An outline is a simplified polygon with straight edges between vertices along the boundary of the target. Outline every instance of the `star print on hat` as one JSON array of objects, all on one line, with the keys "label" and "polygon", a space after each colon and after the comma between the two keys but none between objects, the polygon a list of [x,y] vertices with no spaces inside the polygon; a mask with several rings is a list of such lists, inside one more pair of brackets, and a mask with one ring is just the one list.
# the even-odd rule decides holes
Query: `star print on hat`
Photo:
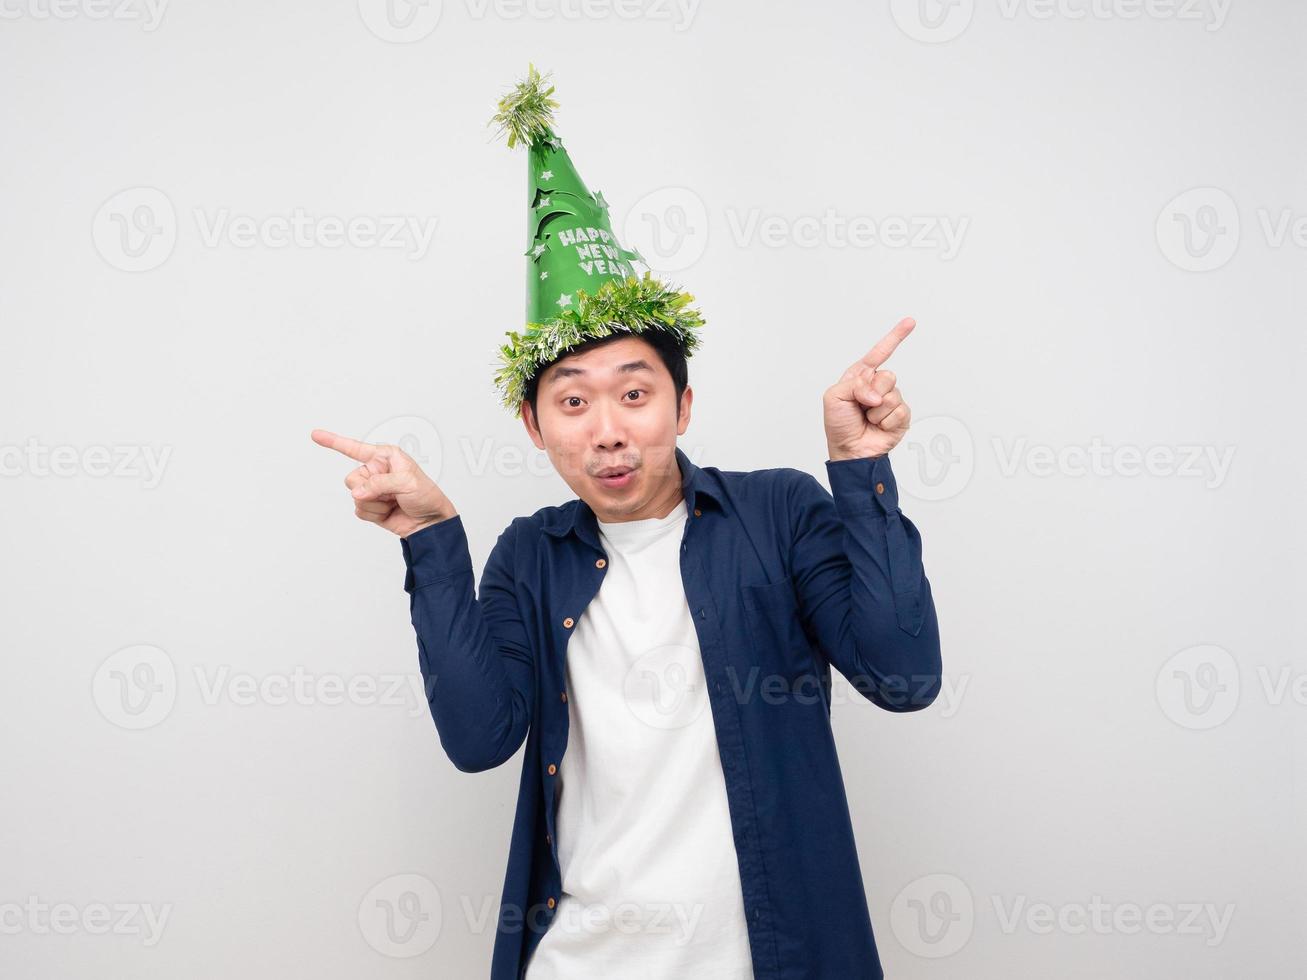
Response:
[{"label": "star print on hat", "polygon": [[498,124],[511,149],[521,142],[528,147],[528,221],[526,330],[505,332],[511,341],[501,347],[495,384],[504,405],[519,418],[526,385],[540,368],[581,343],[623,331],[636,334],[659,329],[675,337],[687,358],[700,345],[703,317],[688,305],[694,297],[654,278],[648,271],[637,277],[631,265],[636,260],[648,267],[640,253],[622,246],[613,232],[603,193],[588,190],[553,128],[554,90],[532,64],[525,79],[500,101],[490,125]]}]

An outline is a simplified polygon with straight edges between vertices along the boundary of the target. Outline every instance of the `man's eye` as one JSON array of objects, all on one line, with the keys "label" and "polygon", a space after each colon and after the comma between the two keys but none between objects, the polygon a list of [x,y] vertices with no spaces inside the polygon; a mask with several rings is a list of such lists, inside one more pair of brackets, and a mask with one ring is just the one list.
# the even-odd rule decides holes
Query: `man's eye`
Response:
[{"label": "man's eye", "polygon": [[643,390],[639,389],[633,389],[626,394],[630,395],[631,394],[642,393]]},{"label": "man's eye", "polygon": [[580,400],[579,396],[569,396],[565,399],[565,403],[568,403],[568,407],[577,407],[569,403],[575,402],[579,402]]}]

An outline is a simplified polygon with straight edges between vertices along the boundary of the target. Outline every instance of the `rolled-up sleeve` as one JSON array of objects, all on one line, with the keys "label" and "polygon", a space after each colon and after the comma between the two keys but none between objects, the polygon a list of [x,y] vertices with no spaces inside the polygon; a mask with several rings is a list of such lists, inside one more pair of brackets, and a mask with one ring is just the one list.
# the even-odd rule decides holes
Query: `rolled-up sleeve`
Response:
[{"label": "rolled-up sleeve", "polygon": [[933,702],[940,689],[942,667],[938,623],[929,581],[925,574],[920,533],[899,507],[897,484],[887,456],[825,462],[831,490],[829,494],[811,474],[797,470],[789,492],[792,533],[791,569],[806,631],[815,638],[824,655],[862,695],[891,712],[919,710]]}]

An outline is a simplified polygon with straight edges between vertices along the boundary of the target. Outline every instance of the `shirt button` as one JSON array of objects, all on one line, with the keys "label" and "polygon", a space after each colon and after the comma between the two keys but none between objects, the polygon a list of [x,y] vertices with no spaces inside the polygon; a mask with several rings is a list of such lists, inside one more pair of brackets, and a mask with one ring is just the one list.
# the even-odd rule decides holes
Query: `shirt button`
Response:
[{"label": "shirt button", "polygon": [[555,898],[551,896],[547,900],[547,904],[548,908],[553,909],[556,904]]},{"label": "shirt button", "polygon": [[695,508],[694,512],[693,512],[696,517],[702,516],[702,512],[700,508]]},{"label": "shirt button", "polygon": [[545,836],[545,839],[548,844],[552,844],[552,842],[551,835],[547,833]]},{"label": "shirt button", "polygon": [[563,626],[570,629],[574,624],[574,619],[568,616],[563,622]]},{"label": "shirt button", "polygon": [[567,701],[567,695],[566,691],[560,692],[560,699],[563,703]]},{"label": "shirt button", "polygon": [[876,493],[879,494],[883,494],[885,489],[883,482],[878,482],[875,487]]},{"label": "shirt button", "polygon": [[551,763],[547,768],[548,775],[554,775],[557,771],[556,765]]},{"label": "shirt button", "polygon": [[598,558],[595,563],[596,567],[601,569],[605,567],[607,561],[603,558]]}]

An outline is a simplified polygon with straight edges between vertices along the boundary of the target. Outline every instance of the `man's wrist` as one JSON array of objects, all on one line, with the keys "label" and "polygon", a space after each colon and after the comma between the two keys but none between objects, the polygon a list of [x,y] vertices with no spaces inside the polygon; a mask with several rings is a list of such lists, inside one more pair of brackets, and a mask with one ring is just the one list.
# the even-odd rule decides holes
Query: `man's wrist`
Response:
[{"label": "man's wrist", "polygon": [[842,450],[828,447],[828,459],[833,462],[855,459],[878,459],[887,455],[887,453],[874,454],[862,453],[846,450]]},{"label": "man's wrist", "polygon": [[420,531],[457,516],[457,512],[451,511],[451,512],[435,515],[425,520],[418,523],[411,529],[399,536],[402,538],[407,538]]}]

